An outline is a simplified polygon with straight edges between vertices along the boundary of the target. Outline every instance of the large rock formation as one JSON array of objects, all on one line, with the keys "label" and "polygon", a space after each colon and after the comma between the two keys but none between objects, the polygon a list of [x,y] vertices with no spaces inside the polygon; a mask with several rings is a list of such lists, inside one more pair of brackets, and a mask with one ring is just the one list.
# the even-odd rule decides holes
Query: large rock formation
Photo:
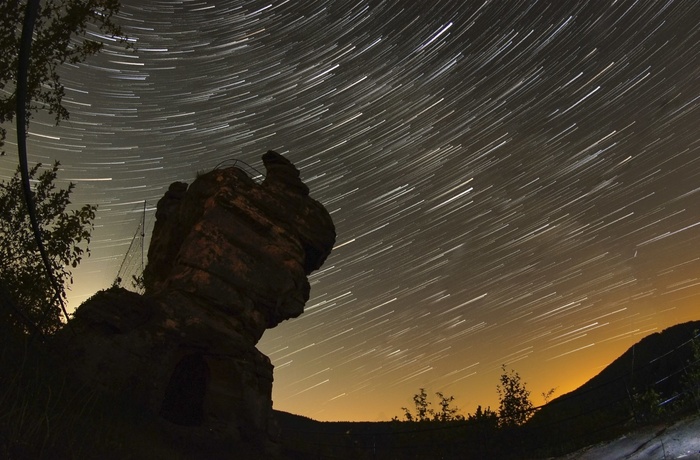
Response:
[{"label": "large rock formation", "polygon": [[72,322],[73,333],[66,333],[61,339],[82,378],[147,406],[175,425],[187,426],[187,436],[247,441],[274,452],[275,428],[272,419],[272,367],[269,359],[254,347],[266,329],[301,314],[310,292],[307,276],[322,265],[335,243],[335,230],[329,214],[321,204],[309,197],[309,188],[300,180],[298,170],[286,159],[273,151],[262,156],[268,174],[260,185],[238,167],[217,169],[199,176],[191,185],[175,182],[159,202],[144,278],[147,293],[143,296],[115,288],[97,294],[78,309]]}]

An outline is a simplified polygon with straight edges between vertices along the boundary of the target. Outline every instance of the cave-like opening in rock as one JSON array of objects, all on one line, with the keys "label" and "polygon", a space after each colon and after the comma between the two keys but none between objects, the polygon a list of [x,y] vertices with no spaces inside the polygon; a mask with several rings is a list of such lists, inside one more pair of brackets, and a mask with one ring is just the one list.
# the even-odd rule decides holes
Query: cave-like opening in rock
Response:
[{"label": "cave-like opening in rock", "polygon": [[193,354],[183,357],[177,364],[172,374],[166,390],[160,413],[162,417],[175,424],[187,426],[202,426],[204,415],[203,407],[210,377],[209,367],[202,354]]}]

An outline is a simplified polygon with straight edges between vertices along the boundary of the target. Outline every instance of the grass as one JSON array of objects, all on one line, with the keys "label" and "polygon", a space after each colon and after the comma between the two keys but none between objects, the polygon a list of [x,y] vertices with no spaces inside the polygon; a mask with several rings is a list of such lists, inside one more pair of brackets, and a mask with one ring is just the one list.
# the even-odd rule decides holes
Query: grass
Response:
[{"label": "grass", "polygon": [[183,458],[157,418],[153,414],[126,401],[122,401],[76,381],[71,376],[70,369],[58,365],[52,350],[45,350],[41,344],[32,344],[25,336],[4,333],[0,352],[0,458],[9,459],[141,459],[174,459]]}]

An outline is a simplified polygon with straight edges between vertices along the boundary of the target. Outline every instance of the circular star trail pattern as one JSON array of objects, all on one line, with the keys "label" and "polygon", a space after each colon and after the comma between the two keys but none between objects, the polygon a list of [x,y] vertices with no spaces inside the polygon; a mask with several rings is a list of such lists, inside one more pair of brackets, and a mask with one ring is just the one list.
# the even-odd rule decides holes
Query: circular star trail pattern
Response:
[{"label": "circular star trail pattern", "polygon": [[[453,395],[464,412],[497,403],[495,390],[502,363],[520,372],[534,396],[555,386],[558,395],[575,388],[645,335],[682,321],[697,319],[700,294],[700,4],[694,0],[639,1],[256,1],[196,0],[140,2],[124,0],[120,20],[138,50],[131,53],[110,42],[102,54],[63,71],[70,120],[54,128],[50,119],[36,118],[31,127],[31,161],[62,160],[61,179],[77,182],[74,202],[100,205],[92,257],[78,270],[72,298],[75,304],[112,282],[138,224],[144,199],[152,227],[154,206],[172,181],[187,180],[229,158],[239,158],[261,169],[260,155],[272,148],[297,164],[314,197],[325,205],[336,223],[337,245],[324,266],[310,277],[312,296],[302,316],[267,332],[258,346],[275,364],[274,407],[322,420],[385,420],[400,413],[420,387]],[[5,178],[16,167],[11,154],[1,162]]]}]

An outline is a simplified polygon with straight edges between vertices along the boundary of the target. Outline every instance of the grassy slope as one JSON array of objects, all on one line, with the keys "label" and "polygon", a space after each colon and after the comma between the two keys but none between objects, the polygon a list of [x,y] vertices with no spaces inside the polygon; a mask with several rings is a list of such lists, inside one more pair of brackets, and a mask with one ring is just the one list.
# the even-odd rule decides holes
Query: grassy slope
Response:
[{"label": "grassy slope", "polygon": [[27,338],[3,330],[3,339],[0,351],[0,458],[11,459],[75,459],[90,458],[113,459],[161,458],[175,459],[182,458],[171,442],[154,416],[128,403],[103,394],[73,380],[68,369],[63,368],[39,345],[31,343]]}]

